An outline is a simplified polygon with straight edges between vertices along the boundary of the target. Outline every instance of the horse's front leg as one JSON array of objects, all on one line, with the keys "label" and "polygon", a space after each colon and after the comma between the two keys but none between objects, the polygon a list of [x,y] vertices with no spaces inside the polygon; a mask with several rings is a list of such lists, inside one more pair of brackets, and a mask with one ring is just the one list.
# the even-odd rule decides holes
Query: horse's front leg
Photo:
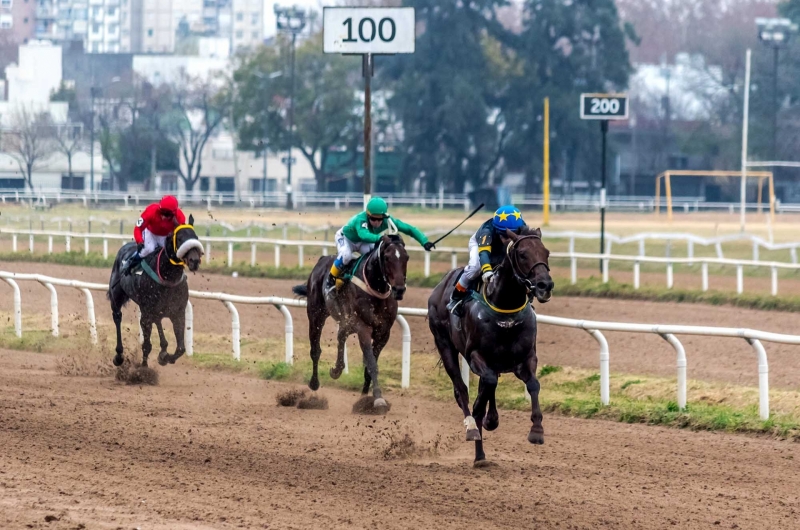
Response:
[{"label": "horse's front leg", "polygon": [[[176,315],[170,317],[177,343],[175,353],[171,355],[166,354],[167,343],[165,338],[163,338],[163,332],[161,327],[159,324],[159,329],[162,333],[162,348],[166,362],[173,364],[185,353],[185,309],[182,311],[178,311]],[[158,358],[161,359],[161,353]]]},{"label": "horse's front leg", "polygon": [[142,352],[142,366],[148,366],[148,359],[149,355],[152,350],[151,336],[153,323],[150,319],[145,317],[145,316],[143,311],[140,319],[140,323],[143,335]]},{"label": "horse's front leg", "polygon": [[309,322],[310,355],[312,362],[312,376],[309,382],[309,388],[313,391],[317,391],[320,387],[318,371],[318,367],[321,356],[321,336],[328,314],[323,310],[313,310],[310,306],[311,302],[309,302],[308,316]]},{"label": "horse's front leg", "polygon": [[480,353],[473,351],[470,357],[470,366],[473,372],[479,375],[478,393],[475,401],[473,407],[472,415],[476,423],[480,435],[475,441],[475,463],[485,460],[485,453],[483,448],[482,429],[483,429],[487,403],[494,400],[495,393],[498,382],[498,376],[488,365],[483,358]]},{"label": "horse's front leg", "polygon": [[366,373],[371,380],[373,388],[373,393],[374,401],[373,405],[375,409],[387,409],[388,405],[382,397],[382,392],[379,384],[378,375],[378,363],[373,351],[372,340],[372,328],[360,322],[357,332],[362,354]]},{"label": "horse's front leg", "polygon": [[[377,363],[383,349],[386,345],[390,336],[390,327],[385,328],[387,329],[379,328],[372,331],[372,342],[373,354]],[[371,378],[365,365],[364,376],[364,385],[362,389],[362,395],[366,395],[370,389]]]},{"label": "horse's front leg", "polygon": [[115,366],[120,366],[124,363],[123,351],[124,351],[122,342],[121,331],[122,312],[120,308],[112,306],[112,313],[113,319],[116,329],[116,354],[112,361]]},{"label": "horse's front leg", "polygon": [[538,361],[534,344],[527,360],[515,369],[515,375],[524,382],[531,397],[532,415],[531,414],[532,426],[528,435],[528,441],[533,444],[544,444],[544,433],[542,423],[543,417],[539,402],[540,383],[536,377],[536,373]]},{"label": "horse's front leg", "polygon": [[165,336],[163,325],[160,319],[155,322],[157,331],[159,336],[160,344],[160,352],[159,357],[166,354],[168,346],[168,342]]}]

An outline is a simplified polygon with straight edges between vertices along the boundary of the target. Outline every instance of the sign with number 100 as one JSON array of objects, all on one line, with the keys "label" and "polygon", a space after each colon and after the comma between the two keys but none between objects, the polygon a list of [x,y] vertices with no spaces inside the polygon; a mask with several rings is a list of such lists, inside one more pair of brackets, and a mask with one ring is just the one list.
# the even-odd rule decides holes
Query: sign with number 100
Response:
[{"label": "sign with number 100", "polygon": [[624,94],[582,94],[581,99],[580,118],[585,119],[614,120],[624,119],[628,119],[628,97]]},{"label": "sign with number 100", "polygon": [[370,8],[324,7],[323,16],[323,51],[327,53],[380,54],[415,53],[415,8]]}]

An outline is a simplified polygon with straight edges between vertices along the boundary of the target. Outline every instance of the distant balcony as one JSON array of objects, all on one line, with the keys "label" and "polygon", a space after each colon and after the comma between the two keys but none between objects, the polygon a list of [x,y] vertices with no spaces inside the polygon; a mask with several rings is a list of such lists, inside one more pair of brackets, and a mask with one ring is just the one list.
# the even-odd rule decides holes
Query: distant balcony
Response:
[{"label": "distant balcony", "polygon": [[56,19],[56,9],[49,6],[37,6],[36,11],[36,15],[37,19],[41,20],[46,19]]}]

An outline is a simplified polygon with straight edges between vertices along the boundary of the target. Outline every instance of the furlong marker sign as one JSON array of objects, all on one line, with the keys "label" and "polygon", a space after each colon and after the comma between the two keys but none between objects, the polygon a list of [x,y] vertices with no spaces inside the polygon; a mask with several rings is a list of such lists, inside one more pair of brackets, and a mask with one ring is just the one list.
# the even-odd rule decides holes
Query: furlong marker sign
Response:
[{"label": "furlong marker sign", "polygon": [[325,7],[323,14],[323,52],[328,53],[359,54],[390,54],[415,53],[415,8]]}]

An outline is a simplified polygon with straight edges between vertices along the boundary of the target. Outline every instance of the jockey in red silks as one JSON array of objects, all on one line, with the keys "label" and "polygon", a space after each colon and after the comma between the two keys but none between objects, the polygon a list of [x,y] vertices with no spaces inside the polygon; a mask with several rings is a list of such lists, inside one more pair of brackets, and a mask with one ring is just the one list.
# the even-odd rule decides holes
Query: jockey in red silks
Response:
[{"label": "jockey in red silks", "polygon": [[153,203],[144,210],[137,222],[134,231],[134,237],[138,247],[137,251],[124,263],[122,271],[126,275],[148,255],[160,247],[164,246],[166,238],[177,226],[185,224],[186,220],[184,213],[180,210],[177,199],[173,196],[168,195],[163,197],[159,203]]}]

